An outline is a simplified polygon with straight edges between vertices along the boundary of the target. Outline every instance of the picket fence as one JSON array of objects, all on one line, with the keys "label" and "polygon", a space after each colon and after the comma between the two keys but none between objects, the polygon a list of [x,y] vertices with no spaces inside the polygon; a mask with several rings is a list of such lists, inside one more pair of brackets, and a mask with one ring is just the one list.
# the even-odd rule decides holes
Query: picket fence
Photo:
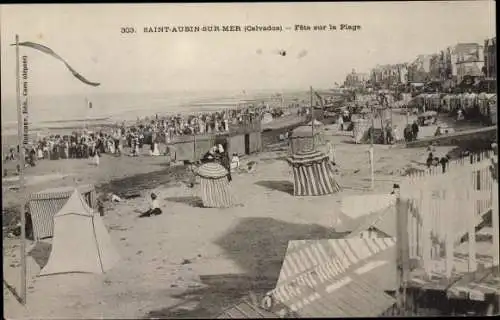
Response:
[{"label": "picket fence", "polygon": [[[497,199],[498,182],[494,180],[491,171],[492,158],[496,157],[492,151],[485,151],[450,162],[444,173],[441,167],[432,167],[424,172],[418,172],[411,175],[401,184],[401,199],[407,202],[407,229],[409,258],[421,261],[427,274],[436,273],[443,274],[450,277],[453,270],[458,270],[454,253],[464,237],[468,240],[468,271],[472,272],[477,270],[476,255],[476,228],[483,220],[483,216],[491,209],[498,216]],[[493,237],[498,236],[498,223],[493,228]],[[493,260],[498,264],[498,253],[492,251]],[[493,240],[496,242],[498,251],[498,240]]]}]

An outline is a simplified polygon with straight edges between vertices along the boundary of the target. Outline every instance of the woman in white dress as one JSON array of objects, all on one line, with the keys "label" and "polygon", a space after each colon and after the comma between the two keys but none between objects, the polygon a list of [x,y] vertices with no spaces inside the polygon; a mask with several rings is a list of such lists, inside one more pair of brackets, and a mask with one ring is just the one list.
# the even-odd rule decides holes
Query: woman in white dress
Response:
[{"label": "woman in white dress", "polygon": [[43,147],[42,145],[39,145],[37,149],[37,155],[38,159],[42,159],[44,158]]},{"label": "woman in white dress", "polygon": [[99,166],[100,160],[99,151],[97,150],[95,150],[93,158],[93,162],[95,166]]},{"label": "woman in white dress", "polygon": [[161,155],[159,151],[158,139],[156,137],[153,142],[152,142],[154,146],[153,149],[152,156],[159,156]]},{"label": "woman in white dress", "polygon": [[116,150],[115,149],[114,140],[110,138],[110,139],[107,140],[108,148],[108,149],[111,154],[115,154]]}]

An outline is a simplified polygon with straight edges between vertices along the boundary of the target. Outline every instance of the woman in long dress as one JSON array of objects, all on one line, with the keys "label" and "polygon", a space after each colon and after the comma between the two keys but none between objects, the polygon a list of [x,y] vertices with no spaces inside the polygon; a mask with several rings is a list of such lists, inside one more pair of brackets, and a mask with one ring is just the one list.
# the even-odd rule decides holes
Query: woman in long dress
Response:
[{"label": "woman in long dress", "polygon": [[100,161],[99,157],[100,159],[99,153],[100,153],[98,149],[97,148],[94,152],[93,158],[93,162],[95,166],[99,166]]}]

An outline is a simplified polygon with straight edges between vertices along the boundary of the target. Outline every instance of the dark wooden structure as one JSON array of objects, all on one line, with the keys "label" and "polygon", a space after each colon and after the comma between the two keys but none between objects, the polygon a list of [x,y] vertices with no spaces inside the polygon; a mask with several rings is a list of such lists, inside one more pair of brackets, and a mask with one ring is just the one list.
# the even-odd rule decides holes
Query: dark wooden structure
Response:
[{"label": "dark wooden structure", "polygon": [[234,153],[240,155],[247,155],[262,151],[261,125],[259,120],[249,124],[230,127],[229,132],[225,132],[214,134],[193,135],[179,136],[167,144],[171,154],[172,159],[176,161],[199,161],[207,151],[216,144],[221,144],[226,147],[230,156]]}]

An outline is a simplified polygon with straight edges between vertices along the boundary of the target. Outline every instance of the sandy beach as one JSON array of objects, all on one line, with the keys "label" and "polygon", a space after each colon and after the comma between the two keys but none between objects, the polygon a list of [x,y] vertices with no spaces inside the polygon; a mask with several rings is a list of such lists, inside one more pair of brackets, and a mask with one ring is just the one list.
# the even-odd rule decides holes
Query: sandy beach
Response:
[{"label": "sandy beach", "polygon": [[[51,176],[55,178],[28,185],[28,192],[34,192],[48,187],[94,183],[99,192],[111,192],[121,195],[138,192],[140,197],[117,203],[106,202],[105,224],[121,257],[120,263],[105,275],[73,274],[37,277],[40,270],[47,261],[50,250],[50,240],[35,245],[30,242],[28,246],[28,300],[25,307],[20,306],[8,286],[19,289],[19,241],[8,237],[4,242],[4,307],[6,318],[118,318],[213,317],[251,290],[259,294],[271,289],[276,283],[288,240],[334,238],[341,235],[335,231],[340,202],[344,196],[363,193],[389,193],[394,183],[402,180],[405,170],[423,168],[427,151],[423,148],[406,149],[399,146],[375,146],[375,191],[369,191],[368,145],[354,145],[350,137],[340,134],[334,125],[326,126],[325,134],[336,146],[339,171],[338,179],[344,190],[338,194],[321,197],[292,197],[293,190],[291,172],[285,160],[288,151],[268,151],[242,158],[243,163],[254,160],[258,163],[256,173],[235,174],[231,189],[240,205],[229,209],[209,209],[200,207],[199,185],[189,189],[182,181],[188,177],[185,167],[168,167],[163,157],[115,157],[104,155],[98,168],[91,166],[89,160],[42,161],[34,168],[28,168],[27,176]],[[138,220],[138,212],[146,209],[145,197],[153,190],[161,198],[164,215]],[[4,209],[19,204],[19,195],[17,190],[4,190]],[[446,153],[453,147],[438,147],[438,152]]]}]

